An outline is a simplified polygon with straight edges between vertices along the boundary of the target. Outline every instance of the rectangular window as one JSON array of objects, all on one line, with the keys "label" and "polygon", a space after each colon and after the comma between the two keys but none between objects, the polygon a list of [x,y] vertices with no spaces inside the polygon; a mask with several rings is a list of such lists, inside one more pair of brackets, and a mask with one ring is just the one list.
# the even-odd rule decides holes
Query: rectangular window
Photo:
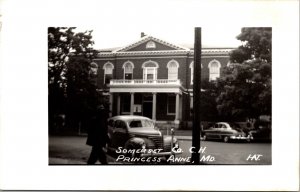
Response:
[{"label": "rectangular window", "polygon": [[174,95],[168,95],[167,102],[167,114],[170,115],[175,115],[176,105],[176,96]]},{"label": "rectangular window", "polygon": [[125,79],[130,80],[132,79],[132,73],[125,73]]},{"label": "rectangular window", "polygon": [[154,75],[152,74],[147,74],[147,80],[153,80],[154,79]]},{"label": "rectangular window", "polygon": [[143,71],[144,75],[143,78],[144,76],[144,80],[155,80],[156,78],[156,68],[154,67],[148,67],[143,69],[145,70]]}]

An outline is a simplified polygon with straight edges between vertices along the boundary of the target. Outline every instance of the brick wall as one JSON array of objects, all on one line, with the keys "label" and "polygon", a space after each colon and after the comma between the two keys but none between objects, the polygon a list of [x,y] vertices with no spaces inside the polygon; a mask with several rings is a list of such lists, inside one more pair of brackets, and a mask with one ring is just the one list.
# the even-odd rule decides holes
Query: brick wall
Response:
[{"label": "brick wall", "polygon": [[[176,60],[179,64],[178,77],[181,81],[183,86],[188,89],[192,89],[191,80],[191,74],[190,63],[193,62],[193,58],[189,57],[182,56],[179,58],[174,58],[172,56],[165,58],[158,58],[160,57],[155,58],[151,57],[152,58],[144,58],[138,59],[132,58],[119,58],[111,60],[112,59],[106,60],[94,60],[98,65],[98,88],[103,88],[104,80],[104,73],[103,66],[107,61],[111,62],[114,66],[113,75],[114,79],[124,79],[124,74],[123,65],[126,61],[130,61],[134,64],[133,75],[133,79],[143,79],[143,71],[142,64],[147,61],[151,60],[157,62],[159,65],[157,77],[159,79],[168,79],[168,72],[167,63],[172,60]],[[230,57],[222,57],[210,56],[209,59],[207,55],[202,58],[202,67],[203,65],[201,76],[202,79],[209,79],[209,70],[208,66],[209,62],[215,59],[221,63],[221,74],[223,69],[223,68],[227,66]]]}]

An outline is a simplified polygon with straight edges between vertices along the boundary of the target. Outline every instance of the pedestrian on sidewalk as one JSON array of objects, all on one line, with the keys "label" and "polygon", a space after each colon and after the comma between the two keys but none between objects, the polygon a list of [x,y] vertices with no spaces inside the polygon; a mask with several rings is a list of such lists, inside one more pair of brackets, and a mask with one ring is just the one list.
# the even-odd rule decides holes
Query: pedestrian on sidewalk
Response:
[{"label": "pedestrian on sidewalk", "polygon": [[97,106],[95,111],[93,112],[92,113],[89,124],[88,129],[88,136],[86,144],[92,146],[92,148],[90,156],[87,163],[88,165],[95,164],[98,160],[103,164],[107,164],[106,151],[105,149],[108,142],[107,127],[107,122],[108,114],[103,104],[101,104]]}]

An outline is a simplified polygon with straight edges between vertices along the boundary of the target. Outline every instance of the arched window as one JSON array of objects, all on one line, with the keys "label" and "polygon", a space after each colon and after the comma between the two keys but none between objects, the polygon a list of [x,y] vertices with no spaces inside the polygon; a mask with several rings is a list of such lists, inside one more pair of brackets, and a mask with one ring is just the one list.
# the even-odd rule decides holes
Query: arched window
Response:
[{"label": "arched window", "polygon": [[156,48],[156,46],[155,42],[151,41],[149,41],[148,43],[147,41],[146,48],[147,49],[152,48]]},{"label": "arched window", "polygon": [[168,71],[168,79],[175,80],[173,79],[178,79],[178,72],[179,64],[176,60],[172,60],[170,61],[169,61],[167,65]]},{"label": "arched window", "polygon": [[114,65],[110,62],[106,62],[108,63],[105,63],[103,67],[104,73],[104,84],[109,84],[111,79],[113,78],[113,73]]},{"label": "arched window", "polygon": [[216,60],[212,60],[208,65],[209,71],[209,81],[211,81],[215,80],[220,77],[220,70],[221,66],[220,62]]},{"label": "arched window", "polygon": [[[189,69],[190,67],[191,73],[191,82],[189,83],[193,84],[194,70],[194,64],[193,60],[190,64]],[[202,70],[203,66],[201,63],[201,68]]]},{"label": "arched window", "polygon": [[142,66],[143,70],[143,79],[146,80],[156,80],[157,78],[157,68],[159,67],[158,63],[150,60],[145,62],[144,62]]},{"label": "arched window", "polygon": [[133,77],[133,72],[134,64],[132,62],[128,61],[123,64],[124,75],[124,79],[132,79]]}]

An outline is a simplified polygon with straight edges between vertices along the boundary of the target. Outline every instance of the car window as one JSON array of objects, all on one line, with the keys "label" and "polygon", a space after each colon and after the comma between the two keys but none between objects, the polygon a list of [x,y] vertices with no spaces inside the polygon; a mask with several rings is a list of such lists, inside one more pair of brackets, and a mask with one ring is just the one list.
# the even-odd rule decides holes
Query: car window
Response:
[{"label": "car window", "polygon": [[152,121],[145,119],[141,119],[143,120],[133,120],[129,123],[129,127],[132,128],[147,127],[154,127],[154,125]]},{"label": "car window", "polygon": [[222,124],[220,124],[220,128],[226,128],[226,125]]},{"label": "car window", "polygon": [[113,127],[114,127],[114,120],[110,119],[108,122],[108,126]]},{"label": "car window", "polygon": [[130,127],[131,128],[142,127],[142,122],[139,120],[135,120],[131,121],[129,125]]},{"label": "car window", "polygon": [[126,125],[124,121],[118,120],[115,122],[115,128],[119,128],[126,129]]}]

